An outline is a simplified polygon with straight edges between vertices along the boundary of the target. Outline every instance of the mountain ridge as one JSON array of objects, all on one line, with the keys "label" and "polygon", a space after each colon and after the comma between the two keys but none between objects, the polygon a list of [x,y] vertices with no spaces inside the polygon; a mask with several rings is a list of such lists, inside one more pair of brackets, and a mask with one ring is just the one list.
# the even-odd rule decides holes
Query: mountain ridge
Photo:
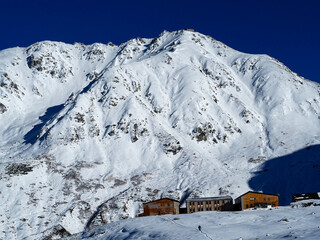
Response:
[{"label": "mountain ridge", "polygon": [[[1,215],[21,218],[42,207],[41,215],[35,214],[25,221],[4,219],[11,230],[2,229],[6,240],[13,236],[42,236],[44,232],[59,225],[71,233],[76,233],[96,225],[134,216],[141,211],[141,202],[164,196],[180,199],[189,194],[193,196],[228,194],[234,197],[250,189],[249,181],[269,160],[292,153],[305,147],[319,144],[320,85],[305,79],[292,72],[280,62],[266,55],[245,54],[234,50],[210,37],[195,32],[183,31],[169,32],[165,31],[153,39],[136,38],[118,46],[107,44],[94,44],[87,46],[77,43],[73,45],[47,41],[34,44],[27,48],[18,48],[0,51],[0,109],[6,109],[0,116],[0,120],[8,124],[0,129],[1,147],[1,190],[7,195],[1,199],[5,207]],[[94,215],[98,216],[92,222],[92,226],[87,226],[87,222]],[[24,197],[18,197],[17,192],[21,192]]]}]

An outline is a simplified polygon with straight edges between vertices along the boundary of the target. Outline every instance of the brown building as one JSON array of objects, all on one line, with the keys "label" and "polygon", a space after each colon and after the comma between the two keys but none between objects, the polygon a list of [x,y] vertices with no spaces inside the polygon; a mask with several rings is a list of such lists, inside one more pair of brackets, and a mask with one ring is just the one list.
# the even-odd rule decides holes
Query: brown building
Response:
[{"label": "brown building", "polygon": [[303,201],[301,200],[316,199],[320,199],[320,197],[318,193],[316,192],[314,193],[305,193],[293,194],[292,197],[292,202]]},{"label": "brown building", "polygon": [[180,204],[179,201],[172,199],[168,198],[164,198],[162,199],[161,199],[144,203],[143,202],[144,213],[138,215],[141,216],[163,215],[170,214],[179,214],[179,208]]},{"label": "brown building", "polygon": [[274,194],[269,194],[257,192],[249,191],[248,192],[242,195],[235,199],[235,208],[238,210],[242,210],[252,208],[263,208],[279,206],[279,196]]},{"label": "brown building", "polygon": [[220,196],[218,197],[211,197],[201,198],[187,199],[186,204],[187,202],[187,213],[190,213],[202,211],[232,211],[233,209],[233,199],[229,196]]}]

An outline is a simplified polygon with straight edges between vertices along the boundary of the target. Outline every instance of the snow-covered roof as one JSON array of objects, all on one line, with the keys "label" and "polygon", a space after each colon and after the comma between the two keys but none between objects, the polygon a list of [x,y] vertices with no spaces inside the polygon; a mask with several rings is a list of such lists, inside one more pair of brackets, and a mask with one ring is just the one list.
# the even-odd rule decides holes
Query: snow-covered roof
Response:
[{"label": "snow-covered roof", "polygon": [[320,197],[318,192],[313,192],[315,193],[297,193],[292,195],[293,200],[298,201],[296,200],[312,199],[316,199],[320,198]]}]

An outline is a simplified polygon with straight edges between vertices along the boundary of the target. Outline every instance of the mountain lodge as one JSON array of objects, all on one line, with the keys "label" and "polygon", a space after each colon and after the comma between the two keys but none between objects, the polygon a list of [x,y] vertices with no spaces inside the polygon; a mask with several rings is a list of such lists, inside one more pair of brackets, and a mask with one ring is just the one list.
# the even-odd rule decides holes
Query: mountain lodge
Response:
[{"label": "mountain lodge", "polygon": [[263,208],[279,206],[279,196],[274,194],[269,194],[257,192],[249,191],[235,199],[235,209],[238,210],[242,210],[250,208]]},{"label": "mountain lodge", "polygon": [[143,204],[144,213],[138,215],[139,217],[144,216],[162,215],[171,214],[179,214],[179,208],[180,204],[179,201],[172,199],[168,198],[164,198],[162,199],[156,200],[144,203]]},{"label": "mountain lodge", "polygon": [[316,199],[320,199],[320,194],[316,192],[312,193],[306,193],[292,194],[292,202],[302,201],[303,200]]},{"label": "mountain lodge", "polygon": [[232,197],[228,196],[221,196],[217,197],[211,197],[201,198],[187,199],[186,204],[187,202],[187,213],[190,213],[202,211],[232,211],[233,209],[233,201]]},{"label": "mountain lodge", "polygon": [[233,200],[231,196],[204,197],[200,198],[186,199],[186,208],[180,208],[180,202],[177,200],[169,198],[164,198],[144,203],[143,202],[143,206],[144,212],[138,215],[138,217],[145,216],[161,215],[172,214],[178,214],[191,213],[203,211],[232,211],[243,210],[251,208],[261,208],[274,207],[279,206],[279,196],[275,194],[270,194],[252,191],[248,191],[235,199],[235,204],[233,204]]}]

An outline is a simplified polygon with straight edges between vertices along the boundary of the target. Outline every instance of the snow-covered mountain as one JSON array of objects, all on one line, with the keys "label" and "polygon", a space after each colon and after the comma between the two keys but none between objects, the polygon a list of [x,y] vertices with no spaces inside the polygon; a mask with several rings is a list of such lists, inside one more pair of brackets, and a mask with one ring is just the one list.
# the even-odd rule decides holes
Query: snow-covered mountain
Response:
[{"label": "snow-covered mountain", "polygon": [[80,43],[70,44],[48,41],[37,43],[27,48],[12,48],[0,52],[0,203],[0,239],[38,239],[63,230],[73,234],[100,224],[133,217],[141,211],[141,202],[163,197],[170,197],[182,200],[189,196],[210,196],[230,194],[234,198],[250,189],[267,191],[280,194],[280,203],[289,204],[292,192],[320,191],[320,161],[319,157],[320,129],[320,85],[305,79],[290,70],[277,60],[265,55],[256,55],[241,53],[208,36],[184,30],[172,32],[165,31],[153,39],[135,38],[117,47],[113,43],[86,45]]}]

